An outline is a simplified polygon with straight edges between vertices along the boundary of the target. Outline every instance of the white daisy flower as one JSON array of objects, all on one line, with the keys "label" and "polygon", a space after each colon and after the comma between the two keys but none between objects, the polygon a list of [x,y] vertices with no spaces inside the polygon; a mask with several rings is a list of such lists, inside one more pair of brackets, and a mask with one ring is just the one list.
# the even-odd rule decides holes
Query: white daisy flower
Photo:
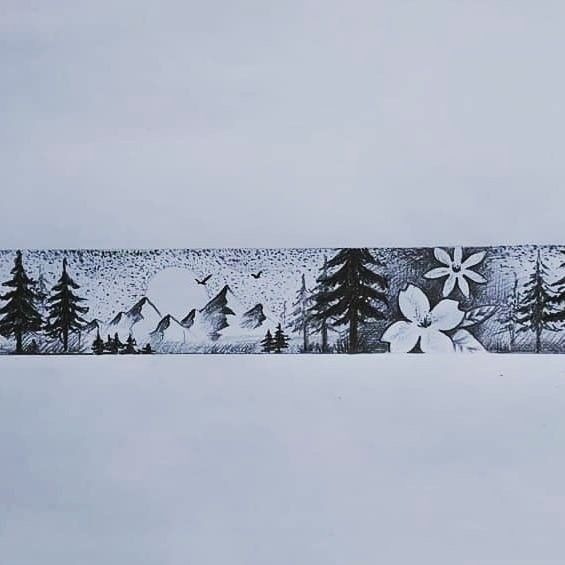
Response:
[{"label": "white daisy flower", "polygon": [[453,260],[448,252],[440,248],[434,248],[434,255],[437,260],[445,266],[432,269],[423,276],[426,278],[431,279],[447,277],[443,289],[443,297],[449,296],[457,285],[464,296],[468,298],[470,294],[470,288],[467,279],[479,284],[486,283],[486,279],[481,275],[470,269],[482,262],[485,256],[485,251],[472,254],[467,259],[463,260],[463,252],[462,247],[454,247]]}]

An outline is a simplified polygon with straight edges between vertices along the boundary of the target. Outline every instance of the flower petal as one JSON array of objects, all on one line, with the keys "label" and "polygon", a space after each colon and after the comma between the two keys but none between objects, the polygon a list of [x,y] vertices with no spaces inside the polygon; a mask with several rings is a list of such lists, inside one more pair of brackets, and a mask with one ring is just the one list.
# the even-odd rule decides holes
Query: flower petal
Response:
[{"label": "flower petal", "polygon": [[465,313],[459,309],[459,304],[456,300],[444,299],[437,304],[430,313],[431,323],[431,328],[435,330],[449,331],[457,327],[462,322]]},{"label": "flower petal", "polygon": [[470,290],[469,285],[467,281],[464,276],[460,273],[459,273],[457,277],[457,282],[460,289],[463,294],[466,298],[468,298],[470,294]]},{"label": "flower petal", "polygon": [[447,266],[451,266],[452,265],[452,261],[450,256],[449,255],[444,249],[440,248],[435,248],[434,251],[434,255],[437,260]]},{"label": "flower petal", "polygon": [[482,344],[468,331],[463,329],[457,331],[453,336],[453,340],[454,348],[456,352],[485,352],[486,350]]},{"label": "flower petal", "polygon": [[458,246],[454,248],[454,256],[453,263],[458,264],[456,265],[461,265],[462,261],[463,252],[462,251],[462,246]]},{"label": "flower petal", "polygon": [[450,353],[454,352],[454,346],[452,340],[445,334],[439,331],[430,328],[422,332],[420,346],[424,353]]},{"label": "flower petal", "polygon": [[400,291],[398,300],[400,309],[405,318],[412,322],[422,322],[430,311],[430,304],[428,298],[421,289],[413,285],[408,285],[405,291]]},{"label": "flower petal", "polygon": [[434,279],[442,277],[447,276],[451,273],[450,269],[446,267],[437,267],[424,274],[424,277],[430,279]]},{"label": "flower petal", "polygon": [[483,261],[484,258],[486,254],[486,252],[482,251],[483,252],[478,252],[471,255],[462,263],[462,268],[465,269],[469,268],[478,264]]},{"label": "flower petal", "polygon": [[381,338],[381,341],[390,343],[390,352],[395,353],[406,353],[412,350],[416,345],[420,336],[421,330],[417,325],[411,322],[399,321],[394,323],[386,330]]},{"label": "flower petal", "polygon": [[466,269],[467,270],[462,270],[462,275],[479,284],[487,282],[485,278],[481,275],[472,270]]},{"label": "flower petal", "polygon": [[449,296],[452,292],[455,286],[456,282],[456,278],[455,274],[451,272],[447,280],[445,281],[443,289],[443,296],[445,297]]}]

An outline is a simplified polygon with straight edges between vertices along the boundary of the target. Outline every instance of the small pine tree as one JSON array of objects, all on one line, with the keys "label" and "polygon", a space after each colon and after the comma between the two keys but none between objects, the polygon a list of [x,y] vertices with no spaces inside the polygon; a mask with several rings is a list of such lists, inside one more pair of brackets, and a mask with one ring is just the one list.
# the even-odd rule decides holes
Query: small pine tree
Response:
[{"label": "small pine tree", "polygon": [[104,349],[109,353],[113,354],[117,354],[124,345],[119,339],[118,333],[115,333],[114,337],[109,336],[108,334],[107,339],[104,345]]},{"label": "small pine tree", "polygon": [[21,251],[17,251],[14,266],[11,271],[12,277],[9,281],[4,282],[3,286],[9,287],[11,290],[0,296],[6,303],[0,310],[0,315],[4,315],[0,320],[0,334],[7,338],[14,337],[16,341],[16,353],[23,353],[23,338],[27,333],[40,330],[43,324],[42,318],[37,309],[38,298],[33,288],[33,281],[27,275],[24,268]]},{"label": "small pine tree", "polygon": [[291,324],[291,329],[294,333],[298,333],[302,336],[303,346],[303,351],[306,352],[309,350],[309,340],[311,316],[310,311],[311,296],[306,286],[305,275],[302,274],[300,287],[296,294],[296,299],[293,305]]},{"label": "small pine tree", "polygon": [[127,354],[133,354],[137,353],[136,346],[136,341],[133,337],[132,334],[130,334],[123,349],[122,353]]},{"label": "small pine tree", "polygon": [[274,351],[274,340],[270,330],[267,330],[265,337],[261,342],[262,350],[265,353],[270,353]]},{"label": "small pine tree", "polygon": [[535,352],[538,353],[542,351],[542,334],[544,330],[555,331],[553,324],[555,321],[555,315],[551,307],[555,300],[552,285],[548,283],[548,270],[541,258],[540,250],[538,248],[534,270],[527,281],[519,298],[519,302],[516,311],[516,322],[521,326],[520,330],[525,331],[529,330],[534,332],[535,338]]},{"label": "small pine tree", "polygon": [[116,353],[120,351],[121,349],[125,347],[125,344],[120,341],[117,331],[114,335],[113,342],[114,349]]},{"label": "small pine tree", "polygon": [[81,305],[85,300],[73,292],[81,287],[70,277],[67,271],[67,261],[66,257],[63,261],[62,273],[60,279],[53,288],[51,297],[48,300],[49,308],[48,322],[46,326],[46,333],[52,338],[60,340],[63,346],[63,352],[68,351],[69,339],[69,335],[73,332],[80,331],[87,321],[81,315],[88,312],[88,308]]},{"label": "small pine tree", "polygon": [[316,319],[321,320],[330,320],[333,326],[348,325],[348,342],[349,352],[356,353],[360,348],[359,331],[360,325],[371,320],[385,320],[386,316],[383,307],[388,305],[386,293],[388,286],[388,282],[385,276],[370,269],[370,267],[381,265],[366,248],[348,248],[340,250],[326,265],[326,269],[333,271],[319,282],[325,285],[325,290],[316,294]]},{"label": "small pine tree", "polygon": [[288,337],[283,331],[280,323],[279,323],[275,332],[274,336],[273,351],[276,353],[281,353],[283,349],[288,349]]},{"label": "small pine tree", "polygon": [[153,352],[153,351],[150,344],[148,343],[143,347],[142,352],[144,354],[152,354]]},{"label": "small pine tree", "polygon": [[99,330],[98,329],[96,337],[92,345],[92,349],[94,354],[99,355],[103,354],[105,350],[105,346],[104,342],[101,338]]}]

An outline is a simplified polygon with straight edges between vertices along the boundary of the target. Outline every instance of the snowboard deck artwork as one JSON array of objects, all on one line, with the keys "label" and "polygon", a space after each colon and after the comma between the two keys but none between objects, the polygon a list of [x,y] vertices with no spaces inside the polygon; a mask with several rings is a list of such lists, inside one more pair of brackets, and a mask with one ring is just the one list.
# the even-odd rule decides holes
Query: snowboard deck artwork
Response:
[{"label": "snowboard deck artwork", "polygon": [[487,247],[353,248],[98,250],[0,250],[0,354],[88,354],[93,355],[227,353],[255,354],[322,353],[449,353],[454,352],[565,353],[565,247],[528,245]]}]

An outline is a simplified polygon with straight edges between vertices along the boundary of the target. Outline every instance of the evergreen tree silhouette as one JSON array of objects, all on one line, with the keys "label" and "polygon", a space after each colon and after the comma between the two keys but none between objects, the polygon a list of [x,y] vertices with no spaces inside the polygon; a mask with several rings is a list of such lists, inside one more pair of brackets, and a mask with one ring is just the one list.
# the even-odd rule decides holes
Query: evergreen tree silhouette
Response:
[{"label": "evergreen tree silhouette", "polygon": [[324,287],[315,297],[315,319],[331,321],[332,326],[348,325],[348,344],[349,352],[356,353],[359,349],[359,329],[360,325],[370,320],[382,320],[387,318],[382,308],[388,305],[386,293],[388,286],[388,282],[385,276],[374,271],[369,267],[381,265],[366,248],[346,248],[339,251],[326,265],[326,269],[331,272],[324,277],[320,277],[319,283]]},{"label": "evergreen tree silhouette", "polygon": [[299,334],[302,336],[303,344],[303,351],[306,352],[309,350],[309,340],[311,316],[311,312],[310,308],[311,302],[311,296],[306,286],[305,275],[302,274],[300,287],[296,294],[296,299],[293,305],[291,324],[291,331]]},{"label": "evergreen tree silhouette", "polygon": [[267,332],[264,339],[261,341],[262,351],[266,353],[270,353],[275,350],[274,349],[274,340],[270,330],[267,330]]},{"label": "evergreen tree silhouette", "polygon": [[94,354],[99,355],[103,354],[105,350],[104,342],[101,338],[99,330],[98,329],[96,337],[92,345],[92,349],[94,353]]},{"label": "evergreen tree silhouette", "polygon": [[[565,275],[552,284],[553,296],[551,303],[553,307],[553,311],[546,317],[549,322],[555,322],[560,323],[565,321]],[[565,262],[559,266],[560,270],[565,268]],[[561,254],[565,253],[562,249]]]},{"label": "evergreen tree silhouette", "polygon": [[0,299],[7,302],[0,310],[0,334],[7,338],[12,337],[16,339],[16,353],[23,353],[23,339],[27,333],[40,330],[43,324],[42,318],[36,307],[38,298],[33,288],[33,280],[28,277],[24,269],[21,251],[17,251],[14,266],[11,271],[12,278],[1,285],[12,289],[0,296]]},{"label": "evergreen tree silhouette", "polygon": [[324,263],[320,274],[316,280],[317,285],[313,291],[311,299],[310,317],[314,331],[319,332],[321,339],[321,352],[327,352],[329,348],[328,343],[328,332],[330,325],[326,312],[327,306],[325,299],[326,294],[331,291],[331,286],[327,283],[328,271],[328,262],[327,257],[324,257]]},{"label": "evergreen tree silhouette", "polygon": [[117,331],[113,338],[108,334],[107,339],[104,345],[105,350],[112,354],[117,354],[124,345],[120,340]]},{"label": "evergreen tree silhouette", "polygon": [[533,331],[535,336],[535,352],[538,353],[542,351],[542,332],[545,330],[556,331],[555,326],[551,323],[556,321],[552,306],[555,301],[555,296],[551,284],[547,282],[548,276],[548,270],[541,257],[540,251],[538,248],[534,270],[528,279],[520,296],[518,306],[516,310],[516,321],[520,326],[520,331]]},{"label": "evergreen tree silhouette", "polygon": [[88,307],[81,305],[85,300],[72,292],[81,288],[70,276],[67,271],[67,258],[63,259],[62,273],[60,279],[53,288],[51,296],[48,300],[48,322],[46,328],[46,333],[51,337],[60,340],[63,346],[63,351],[67,353],[68,349],[69,336],[72,332],[79,331],[86,324],[86,320],[80,316],[88,312]]},{"label": "evergreen tree silhouette", "polygon": [[124,347],[122,353],[127,354],[132,354],[137,353],[136,346],[136,341],[133,337],[132,334],[129,334],[128,338]]},{"label": "evergreen tree silhouette", "polygon": [[281,353],[283,349],[288,348],[288,338],[283,331],[280,323],[279,323],[275,332],[273,342],[274,340],[273,347],[273,351],[276,353]]},{"label": "evergreen tree silhouette", "polygon": [[117,353],[123,348],[125,347],[125,344],[120,341],[117,331],[114,335],[113,342],[113,350]]},{"label": "evergreen tree silhouette", "polygon": [[144,354],[152,354],[153,352],[153,351],[150,344],[148,343],[143,347],[142,352]]}]

